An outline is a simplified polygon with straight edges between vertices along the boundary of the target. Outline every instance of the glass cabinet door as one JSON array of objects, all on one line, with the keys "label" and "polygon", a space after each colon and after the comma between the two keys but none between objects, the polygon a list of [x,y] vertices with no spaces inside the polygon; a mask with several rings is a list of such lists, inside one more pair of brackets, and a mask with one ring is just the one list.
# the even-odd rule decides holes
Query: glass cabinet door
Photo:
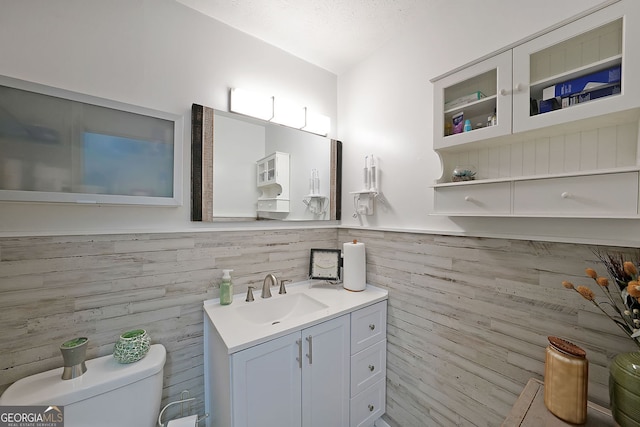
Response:
[{"label": "glass cabinet door", "polygon": [[637,8],[625,7],[625,2],[620,2],[534,39],[513,49],[513,74],[514,85],[522,89],[513,93],[513,133],[587,119],[627,110],[639,106],[640,87],[633,75],[637,75],[639,65],[640,31],[638,27]]},{"label": "glass cabinet door", "polygon": [[511,88],[512,84],[511,73],[511,51],[507,51],[445,77],[434,83],[434,149],[440,149],[460,145],[479,140],[505,135],[511,133]]}]

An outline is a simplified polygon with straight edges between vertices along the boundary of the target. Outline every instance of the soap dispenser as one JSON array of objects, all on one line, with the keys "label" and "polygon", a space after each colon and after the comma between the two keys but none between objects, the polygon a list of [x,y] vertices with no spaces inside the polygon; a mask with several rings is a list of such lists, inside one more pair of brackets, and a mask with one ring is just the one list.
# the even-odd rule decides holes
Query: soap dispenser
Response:
[{"label": "soap dispenser", "polygon": [[220,305],[228,305],[232,303],[233,299],[233,286],[230,273],[234,270],[228,269],[223,269],[223,274],[222,281],[220,285],[220,294],[219,292],[220,300]]}]

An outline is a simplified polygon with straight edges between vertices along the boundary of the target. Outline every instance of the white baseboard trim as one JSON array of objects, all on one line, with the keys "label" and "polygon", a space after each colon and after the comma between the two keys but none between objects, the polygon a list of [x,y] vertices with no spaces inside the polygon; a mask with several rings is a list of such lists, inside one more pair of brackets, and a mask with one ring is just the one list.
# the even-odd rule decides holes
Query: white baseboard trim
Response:
[{"label": "white baseboard trim", "polygon": [[379,418],[379,419],[375,421],[374,426],[377,427],[392,427],[381,418]]}]

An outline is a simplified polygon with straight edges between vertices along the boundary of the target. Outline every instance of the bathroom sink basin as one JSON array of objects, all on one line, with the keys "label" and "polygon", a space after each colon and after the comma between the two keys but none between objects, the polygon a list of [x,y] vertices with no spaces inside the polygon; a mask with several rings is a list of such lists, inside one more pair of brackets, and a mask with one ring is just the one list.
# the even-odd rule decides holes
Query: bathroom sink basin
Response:
[{"label": "bathroom sink basin", "polygon": [[242,292],[234,295],[232,305],[221,305],[219,299],[204,301],[205,319],[205,329],[212,328],[222,339],[225,344],[227,353],[232,354],[251,347],[353,311],[358,308],[386,299],[387,292],[370,285],[363,292],[350,292],[339,286],[326,282],[309,280],[288,285],[286,294],[273,293],[272,297],[263,299],[258,288],[254,301],[246,303],[246,293]]},{"label": "bathroom sink basin", "polygon": [[309,314],[327,308],[328,306],[305,294],[300,293],[295,294],[275,295],[268,299],[260,300],[256,299],[255,303],[250,303],[236,308],[237,314],[246,321],[256,324],[270,324],[274,325],[286,320]]}]

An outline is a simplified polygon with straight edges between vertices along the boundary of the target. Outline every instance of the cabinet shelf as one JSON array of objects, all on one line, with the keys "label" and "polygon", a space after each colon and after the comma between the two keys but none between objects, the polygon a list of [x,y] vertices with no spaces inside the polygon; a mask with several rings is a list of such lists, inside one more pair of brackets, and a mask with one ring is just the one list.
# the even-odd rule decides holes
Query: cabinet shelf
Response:
[{"label": "cabinet shelf", "polygon": [[581,171],[553,174],[520,176],[489,179],[478,179],[469,181],[436,183],[430,186],[432,188],[457,187],[471,186],[492,183],[539,180],[568,177],[575,177],[601,175],[630,172],[640,172],[640,166],[634,166],[632,167],[616,168]]},{"label": "cabinet shelf", "polygon": [[543,89],[550,86],[569,80],[618,65],[622,64],[622,55],[620,54],[577,68],[540,80],[531,83],[530,88],[531,96],[534,98],[541,96]]},{"label": "cabinet shelf", "polygon": [[488,109],[487,104],[491,105],[490,113],[494,107],[495,109],[495,100],[498,95],[491,95],[469,103],[461,105],[445,110],[443,114],[453,115],[459,112],[464,111],[472,111],[469,115],[477,115],[477,111],[485,111]]}]

